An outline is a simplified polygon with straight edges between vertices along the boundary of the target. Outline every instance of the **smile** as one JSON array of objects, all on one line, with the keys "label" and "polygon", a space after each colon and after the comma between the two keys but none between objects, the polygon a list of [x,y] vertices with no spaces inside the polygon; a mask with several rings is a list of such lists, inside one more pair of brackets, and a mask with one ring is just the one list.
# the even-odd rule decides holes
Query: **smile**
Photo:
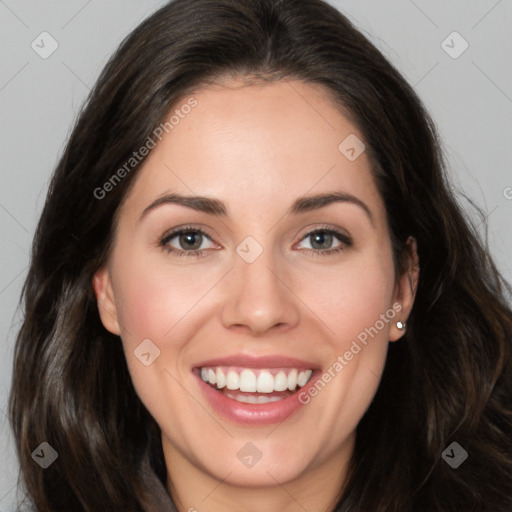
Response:
[{"label": "smile", "polygon": [[197,378],[201,391],[214,412],[235,423],[256,426],[282,422],[295,411],[300,410],[304,405],[297,399],[299,390],[311,386],[321,373],[319,369],[284,367],[261,368],[237,366],[221,366],[217,363],[206,366],[194,367],[193,372]]},{"label": "smile", "polygon": [[[288,396],[307,383],[311,377],[314,370],[308,369],[284,368],[261,369],[233,367],[202,367],[200,371],[202,380],[210,385],[215,389],[222,392],[227,396],[235,400],[248,403],[265,403],[269,401],[276,401]],[[259,396],[254,394],[273,394],[273,396]]]}]

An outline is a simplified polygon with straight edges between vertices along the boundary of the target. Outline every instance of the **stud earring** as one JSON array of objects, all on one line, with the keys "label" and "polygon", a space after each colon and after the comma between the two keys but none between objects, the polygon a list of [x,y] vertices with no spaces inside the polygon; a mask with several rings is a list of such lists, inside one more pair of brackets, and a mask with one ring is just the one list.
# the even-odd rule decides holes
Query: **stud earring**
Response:
[{"label": "stud earring", "polygon": [[406,322],[398,321],[396,324],[397,328],[400,330],[404,330],[406,327]]}]

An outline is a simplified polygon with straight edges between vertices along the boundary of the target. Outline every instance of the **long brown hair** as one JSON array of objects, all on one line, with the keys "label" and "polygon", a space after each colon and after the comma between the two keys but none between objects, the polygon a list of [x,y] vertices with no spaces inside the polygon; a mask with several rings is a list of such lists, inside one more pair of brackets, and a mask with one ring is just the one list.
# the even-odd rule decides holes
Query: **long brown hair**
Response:
[{"label": "long brown hair", "polygon": [[[93,274],[107,260],[120,205],[144,161],[144,157],[102,198],[96,193],[146,142],[180,96],[221,75],[256,77],[266,80],[295,79],[323,86],[364,135],[378,187],[385,201],[395,257],[399,263],[408,235],[416,237],[421,268],[419,285],[405,338],[391,345],[380,389],[358,427],[356,446],[345,490],[335,510],[339,512],[477,511],[508,512],[512,509],[512,314],[507,302],[510,291],[450,190],[435,127],[414,91],[388,61],[340,12],[320,0],[176,0],[159,9],[128,36],[104,69],[81,112],[53,176],[33,244],[30,269],[23,290],[24,321],[17,338],[10,411],[23,480],[29,497],[38,511],[149,511],[150,493],[141,472],[143,454],[150,452],[153,473],[165,483],[166,474],[157,425],[134,392],[119,339],[102,328],[91,283]],[[45,440],[60,454],[57,461],[44,471],[32,459],[31,452]],[[455,440],[470,456],[458,469],[452,469],[440,455]]]}]

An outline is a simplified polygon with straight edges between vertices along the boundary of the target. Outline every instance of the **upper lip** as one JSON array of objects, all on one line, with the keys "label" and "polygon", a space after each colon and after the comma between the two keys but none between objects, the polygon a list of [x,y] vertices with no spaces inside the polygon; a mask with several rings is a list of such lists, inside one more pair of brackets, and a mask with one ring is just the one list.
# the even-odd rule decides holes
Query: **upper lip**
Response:
[{"label": "upper lip", "polygon": [[282,355],[250,356],[246,354],[234,354],[228,356],[216,358],[200,362],[193,367],[197,368],[223,366],[235,366],[249,368],[277,368],[286,367],[293,368],[316,369],[317,367],[314,363]]}]

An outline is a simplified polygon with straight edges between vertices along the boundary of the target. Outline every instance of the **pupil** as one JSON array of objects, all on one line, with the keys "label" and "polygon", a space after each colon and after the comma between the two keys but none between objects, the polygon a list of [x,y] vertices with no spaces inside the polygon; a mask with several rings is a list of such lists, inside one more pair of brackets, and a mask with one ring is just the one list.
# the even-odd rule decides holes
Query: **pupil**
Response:
[{"label": "pupil", "polygon": [[194,250],[200,247],[202,240],[202,235],[196,232],[187,232],[180,235],[180,245],[185,249],[190,249]]},{"label": "pupil", "polygon": [[322,231],[320,231],[313,235],[312,236],[312,244],[311,244],[313,248],[322,249],[330,248],[332,241],[332,234]]}]

